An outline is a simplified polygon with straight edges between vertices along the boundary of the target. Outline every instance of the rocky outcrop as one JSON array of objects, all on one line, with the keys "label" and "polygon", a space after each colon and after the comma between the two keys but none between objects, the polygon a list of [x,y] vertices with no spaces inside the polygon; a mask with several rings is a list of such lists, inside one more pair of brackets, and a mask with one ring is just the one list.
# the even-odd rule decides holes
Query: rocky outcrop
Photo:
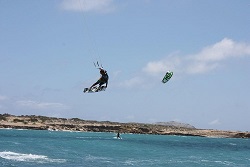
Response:
[{"label": "rocky outcrop", "polygon": [[232,131],[208,130],[204,129],[197,129],[190,125],[186,124],[177,124],[183,126],[178,126],[170,124],[154,124],[132,123],[123,123],[104,121],[93,121],[83,120],[76,118],[69,119],[63,118],[59,118],[40,116],[31,115],[21,116],[16,116],[8,114],[0,114],[0,128],[26,129],[41,130],[71,131],[94,132],[109,132],[118,133],[116,132],[125,133],[145,134],[168,135],[194,136],[209,137],[217,137],[240,138],[250,138],[250,133],[246,132]]},{"label": "rocky outcrop", "polygon": [[168,122],[158,122],[154,124],[158,125],[173,126],[183,128],[188,128],[195,129],[195,127],[189,124],[177,122],[175,121],[172,121]]}]

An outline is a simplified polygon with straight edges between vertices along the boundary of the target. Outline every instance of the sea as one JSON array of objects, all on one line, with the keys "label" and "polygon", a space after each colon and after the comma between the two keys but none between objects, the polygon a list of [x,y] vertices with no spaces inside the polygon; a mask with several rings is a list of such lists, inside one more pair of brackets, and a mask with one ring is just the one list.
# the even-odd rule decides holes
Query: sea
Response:
[{"label": "sea", "polygon": [[130,166],[137,167],[200,167],[250,167],[250,139],[222,138],[211,138],[203,137],[181,136],[155,135],[129,134],[120,134],[121,139],[117,139],[116,134],[112,133],[76,132],[62,131],[30,130],[0,129],[0,166],[3,167],[126,167]]}]

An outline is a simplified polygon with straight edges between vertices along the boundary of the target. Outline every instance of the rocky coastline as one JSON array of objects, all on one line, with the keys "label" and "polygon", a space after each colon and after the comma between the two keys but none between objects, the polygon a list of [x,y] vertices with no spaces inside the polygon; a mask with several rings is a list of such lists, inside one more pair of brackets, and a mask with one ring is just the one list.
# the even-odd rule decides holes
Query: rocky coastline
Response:
[{"label": "rocky coastline", "polygon": [[18,116],[7,114],[0,114],[0,128],[24,129],[41,130],[64,131],[69,131],[92,132],[107,132],[118,133],[116,132],[124,133],[143,134],[166,135],[194,136],[207,137],[237,138],[250,138],[250,132],[232,131],[227,131],[208,129],[198,129],[192,126],[182,126],[184,127],[179,126],[159,124],[132,123],[122,123],[106,121],[100,121],[82,120],[78,118],[70,118],[72,119],[49,117],[43,116],[29,115],[25,115]]}]

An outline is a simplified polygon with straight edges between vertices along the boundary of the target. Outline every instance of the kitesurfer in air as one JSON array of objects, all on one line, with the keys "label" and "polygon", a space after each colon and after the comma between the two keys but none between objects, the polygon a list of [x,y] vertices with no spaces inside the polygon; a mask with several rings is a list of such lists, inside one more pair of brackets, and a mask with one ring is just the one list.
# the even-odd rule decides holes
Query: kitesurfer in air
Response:
[{"label": "kitesurfer in air", "polygon": [[103,84],[107,84],[105,86],[105,88],[107,88],[109,76],[108,77],[107,71],[102,68],[99,68],[101,76],[99,80],[92,85],[89,89],[90,91],[92,88],[93,87],[98,84],[99,84],[98,90]]}]

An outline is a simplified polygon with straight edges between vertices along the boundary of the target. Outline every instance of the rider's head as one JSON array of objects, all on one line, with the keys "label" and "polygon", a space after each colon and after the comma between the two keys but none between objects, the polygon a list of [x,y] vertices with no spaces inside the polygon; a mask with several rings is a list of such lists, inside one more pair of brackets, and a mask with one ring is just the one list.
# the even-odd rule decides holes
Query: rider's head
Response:
[{"label": "rider's head", "polygon": [[105,70],[104,70],[100,68],[100,72],[101,74],[105,74]]}]

